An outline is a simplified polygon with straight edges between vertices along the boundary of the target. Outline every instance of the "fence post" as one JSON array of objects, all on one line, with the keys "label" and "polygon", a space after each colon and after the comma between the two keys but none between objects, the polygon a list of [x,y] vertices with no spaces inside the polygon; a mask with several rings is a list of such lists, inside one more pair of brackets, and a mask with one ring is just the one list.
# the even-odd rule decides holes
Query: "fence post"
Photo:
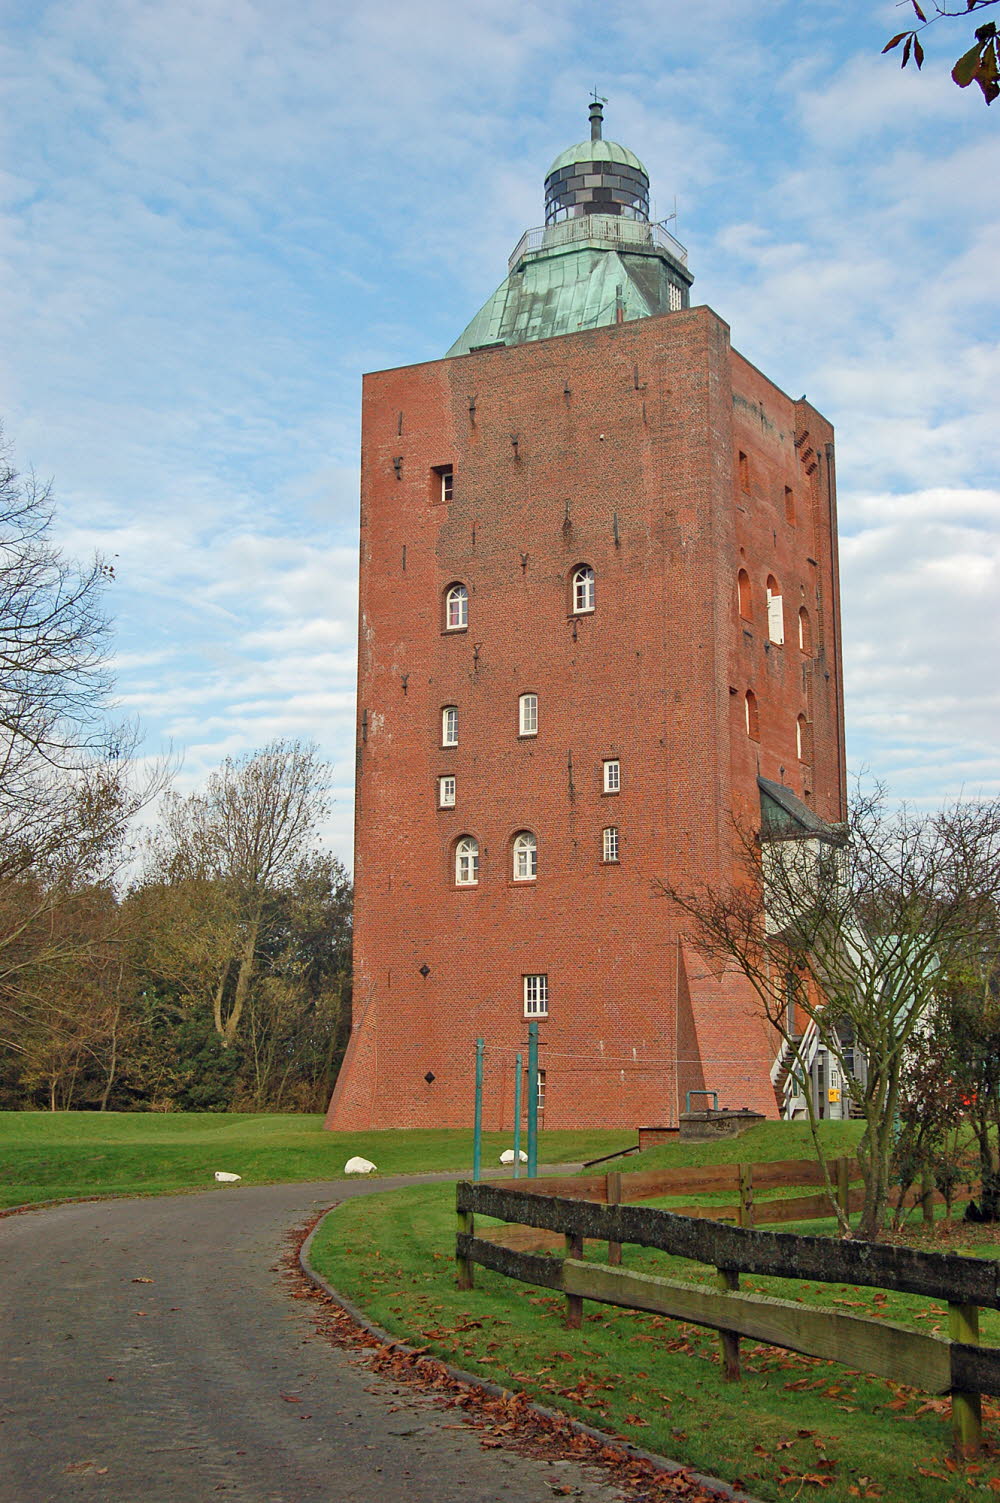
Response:
[{"label": "fence post", "polygon": [[[460,1291],[471,1290],[474,1286],[473,1259],[456,1253],[456,1286]],[[469,1211],[457,1211],[457,1230],[458,1234],[474,1235],[474,1214]]]},{"label": "fence post", "polygon": [[849,1218],[850,1207],[849,1194],[849,1158],[840,1156],[835,1162],[837,1188],[836,1193],[837,1203],[845,1218]]},{"label": "fence post", "polygon": [[528,1028],[528,1063],[527,1142],[527,1151],[528,1157],[527,1176],[532,1178],[537,1177],[537,1127],[538,1105],[538,1021],[531,1021]]},{"label": "fence post", "polygon": [[[951,1391],[952,1409],[953,1443],[955,1452],[960,1456],[968,1457],[976,1455],[980,1449],[982,1410],[980,1393]],[[975,1345],[979,1345],[979,1311],[976,1305],[949,1303],[949,1335],[952,1341]]]},{"label": "fence post", "polygon": [[739,1190],[738,1224],[745,1228],[754,1228],[753,1178],[753,1164],[738,1164]]},{"label": "fence post", "polygon": [[482,1123],[483,1066],[485,1042],[483,1038],[477,1038],[475,1048],[475,1092],[474,1115],[473,1172],[473,1181],[478,1182],[481,1177]]},{"label": "fence post", "polygon": [[[725,1381],[737,1381],[741,1378],[740,1359],[740,1338],[738,1334],[720,1329],[720,1342]],[[739,1288],[739,1271],[718,1267],[716,1273],[716,1287],[725,1292],[734,1291]]]},{"label": "fence post", "polygon": [[[572,1329],[579,1329],[581,1325],[583,1302],[582,1296],[568,1295],[566,1299],[566,1327]],[[571,1234],[565,1234],[565,1256],[582,1260],[584,1252],[584,1241],[582,1236]]]},{"label": "fence post", "polygon": [[[607,1205],[617,1205],[621,1203],[621,1173],[617,1171],[611,1171],[606,1174],[606,1190],[605,1197]],[[620,1266],[622,1261],[622,1243],[609,1240],[608,1247],[608,1265],[613,1266]]]},{"label": "fence post", "polygon": [[515,1061],[515,1093],[513,1149],[514,1153],[513,1177],[517,1179],[520,1175],[522,1093],[522,1078],[523,1058],[521,1053],[517,1053]]}]

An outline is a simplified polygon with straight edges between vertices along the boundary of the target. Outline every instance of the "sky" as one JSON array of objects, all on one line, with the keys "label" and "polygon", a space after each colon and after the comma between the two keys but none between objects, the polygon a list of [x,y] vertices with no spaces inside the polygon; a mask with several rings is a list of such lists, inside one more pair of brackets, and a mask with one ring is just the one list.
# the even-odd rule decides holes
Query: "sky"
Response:
[{"label": "sky", "polygon": [[1000,385],[1000,107],[950,83],[950,65],[972,40],[967,22],[943,21],[928,30],[922,74],[879,54],[910,13],[890,1],[634,0],[619,8],[583,0],[368,0],[298,0],[3,0],[0,65],[7,120],[0,148],[0,411],[18,465],[54,482],[60,543],[75,557],[106,556],[116,571],[108,589],[120,712],[141,719],[149,757],[170,745],[181,759],[176,787],[191,791],[223,760],[281,737],[314,740],[333,765],[329,842],[348,865],[351,857],[360,377],[365,371],[439,358],[500,281],[521,231],[542,222],[544,172],[557,153],[586,136],[589,93],[607,96],[605,136],[630,146],[648,167],[656,211],[688,247],[695,303],[707,303],[731,325],[733,344],[794,397],[804,393],[837,427],[848,763],[919,807],[1000,791],[1000,473],[997,402]]}]

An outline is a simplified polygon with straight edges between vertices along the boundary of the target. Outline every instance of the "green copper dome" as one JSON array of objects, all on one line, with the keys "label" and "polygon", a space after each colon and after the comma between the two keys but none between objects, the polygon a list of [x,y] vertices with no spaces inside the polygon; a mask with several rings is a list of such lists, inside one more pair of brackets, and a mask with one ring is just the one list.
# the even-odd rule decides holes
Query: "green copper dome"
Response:
[{"label": "green copper dome", "polygon": [[615,142],[599,139],[582,142],[563,151],[554,161],[546,174],[547,179],[565,167],[580,162],[596,161],[622,163],[648,176],[645,167],[635,154],[625,147]]},{"label": "green copper dome", "polygon": [[686,251],[662,226],[649,223],[649,179],[643,164],[628,148],[602,138],[604,100],[595,95],[590,105],[591,138],[566,149],[553,161],[545,180],[545,225],[527,230],[509,259],[507,278],[448,350],[451,357],[494,346],[511,346],[687,309],[691,282]]}]

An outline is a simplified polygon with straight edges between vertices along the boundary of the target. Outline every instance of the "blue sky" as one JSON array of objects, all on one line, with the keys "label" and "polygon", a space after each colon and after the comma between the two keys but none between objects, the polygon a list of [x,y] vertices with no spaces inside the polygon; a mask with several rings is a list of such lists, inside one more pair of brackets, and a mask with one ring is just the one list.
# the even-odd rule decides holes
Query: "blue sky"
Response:
[{"label": "blue sky", "polygon": [[443,0],[279,5],[273,0],[7,0],[0,52],[9,122],[0,167],[0,407],[20,465],[55,481],[61,541],[80,556],[102,551],[118,570],[110,591],[121,707],[144,722],[150,754],[169,741],[185,755],[177,786],[194,788],[221,759],[281,735],[314,738],[334,765],[333,847],[349,861],[352,793],[358,418],[362,371],[439,357],[499,282],[520,232],[542,220],[542,179],[553,156],[587,134],[587,98],[594,85],[607,97],[605,134],[630,146],[648,166],[658,214],[673,211],[696,278],[693,296],[730,322],[734,345],[795,397],[804,392],[837,425],[849,757],[903,797],[931,805],[952,794],[1000,793],[1000,464],[997,457],[1000,111],[947,79],[969,28],[944,21],[929,32],[922,76],[879,54],[908,13],[893,3],[633,0],[619,10],[578,0]]}]

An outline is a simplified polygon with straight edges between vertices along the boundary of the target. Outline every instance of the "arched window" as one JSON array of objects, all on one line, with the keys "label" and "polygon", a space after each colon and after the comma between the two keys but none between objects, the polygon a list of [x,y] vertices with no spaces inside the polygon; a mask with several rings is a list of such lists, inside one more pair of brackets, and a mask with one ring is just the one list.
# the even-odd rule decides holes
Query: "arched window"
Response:
[{"label": "arched window", "polygon": [[798,760],[811,764],[813,757],[812,734],[812,727],[804,714],[799,714],[796,723],[796,747]]},{"label": "arched window", "polygon": [[464,584],[456,582],[447,589],[445,600],[445,622],[447,630],[465,630],[468,625],[468,590]]},{"label": "arched window", "polygon": [[513,843],[513,880],[518,881],[534,881],[537,876],[537,841],[534,834],[525,831],[517,835]]},{"label": "arched window", "polygon": [[445,706],[442,711],[442,746],[454,746],[458,744],[458,708],[454,706]]},{"label": "arched window", "polygon": [[593,612],[595,608],[595,571],[588,565],[580,565],[573,571],[572,580],[572,611],[576,614]]},{"label": "arched window", "polygon": [[813,649],[811,620],[806,607],[802,606],[799,611],[798,616],[799,649],[807,655],[812,656]]},{"label": "arched window", "polygon": [[741,568],[738,573],[738,595],[739,613],[742,619],[752,620],[752,596],[750,579],[746,570]]},{"label": "arched window", "polygon": [[747,734],[752,740],[759,741],[759,720],[757,700],[752,690],[747,690],[745,698],[745,718]]},{"label": "arched window", "polygon": [[472,836],[464,836],[457,843],[455,850],[455,885],[474,885],[478,883],[479,860],[478,842]]},{"label": "arched window", "polygon": [[784,627],[783,604],[780,586],[773,575],[768,575],[766,589],[768,628],[768,638],[773,644],[781,645],[784,641]]},{"label": "arched window", "polygon": [[519,696],[519,735],[524,736],[536,736],[538,731],[538,698],[536,694],[529,693]]}]

